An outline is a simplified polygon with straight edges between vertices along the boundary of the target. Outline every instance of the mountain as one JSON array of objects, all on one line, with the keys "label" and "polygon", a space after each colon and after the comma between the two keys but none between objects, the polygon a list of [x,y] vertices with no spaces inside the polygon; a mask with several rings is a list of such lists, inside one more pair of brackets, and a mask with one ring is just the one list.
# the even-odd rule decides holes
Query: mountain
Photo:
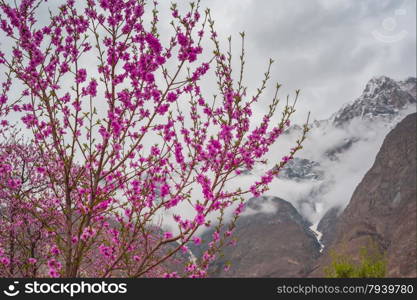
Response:
[{"label": "mountain", "polygon": [[312,276],[323,276],[323,267],[330,263],[330,251],[346,254],[358,259],[359,249],[363,246],[376,245],[379,250],[384,253],[387,261],[387,277],[416,277],[416,154],[416,127],[417,117],[415,113],[408,116],[395,127],[386,137],[372,167],[355,190],[349,204],[337,219],[334,239],[319,261]]},{"label": "mountain", "polygon": [[[342,209],[346,206],[354,189],[371,166],[374,159],[386,134],[402,119],[407,115],[416,111],[416,78],[410,77],[401,81],[397,81],[385,76],[373,77],[367,82],[361,95],[354,100],[344,105],[327,119],[314,121],[310,124],[311,130],[298,157],[289,163],[283,170],[279,177],[281,186],[286,185],[291,186],[290,192],[284,192],[271,195],[280,197],[289,201],[298,209],[303,216],[314,223],[318,223],[325,213],[334,207]],[[301,126],[293,125],[284,137],[289,141],[297,139],[300,134]],[[291,185],[286,181],[292,181]]]},{"label": "mountain", "polygon": [[[260,197],[249,199],[245,214],[238,219],[234,235],[237,240],[236,246],[228,246],[223,249],[223,254],[213,262],[209,269],[211,277],[304,277],[319,254],[320,246],[313,233],[309,228],[311,224],[303,218],[289,202],[275,197]],[[192,249],[196,256],[200,255],[206,246],[203,245],[201,249]],[[228,261],[232,264],[229,271],[225,272],[224,267]],[[203,240],[213,233],[209,231],[202,236]]]},{"label": "mountain", "polygon": [[373,77],[367,84],[361,96],[354,101],[345,105],[336,113],[330,118],[333,125],[338,127],[343,126],[355,118],[359,118],[367,120],[372,120],[376,118],[383,118],[389,121],[393,119],[399,112],[399,111],[416,102],[416,97],[415,93],[416,85],[416,78],[409,78],[404,81],[397,81],[385,76]]},{"label": "mountain", "polygon": [[[399,116],[402,119],[401,113],[408,108],[415,109],[417,98],[416,92],[417,80],[414,76],[401,81],[396,81],[386,76],[378,76],[370,79],[367,83],[361,95],[353,101],[346,103],[338,110],[327,119],[319,120],[315,120],[310,124],[310,128],[314,130],[318,129],[322,131],[327,131],[334,127],[339,128],[347,127],[353,120],[371,121],[373,122],[381,120],[387,123],[395,122],[395,118]],[[302,131],[302,126],[295,124],[288,129],[286,134]],[[346,140],[347,143],[351,142]]]},{"label": "mountain", "polygon": [[416,78],[414,77],[409,77],[403,81],[400,81],[398,82],[402,90],[403,90],[409,93],[415,100],[417,91],[416,86]]},{"label": "mountain", "polygon": [[293,160],[289,161],[279,173],[277,178],[292,180],[296,181],[309,180],[322,180],[324,175],[323,170],[320,169],[320,164],[317,162],[311,160],[295,157]]},{"label": "mountain", "polygon": [[327,158],[334,160],[343,153],[348,150],[356,143],[369,137],[363,136],[363,132],[358,131],[358,126],[367,129],[374,130],[379,126],[385,127],[389,131],[406,115],[416,110],[416,87],[417,83],[415,77],[410,77],[402,81],[396,81],[386,76],[372,77],[366,85],[361,95],[356,99],[344,105],[328,119],[314,121],[311,126],[313,130],[319,131],[323,135],[328,135],[337,129],[345,131],[345,136],[336,144],[325,150],[323,154]]},{"label": "mountain", "polygon": [[335,225],[337,222],[342,209],[339,207],[332,207],[325,213],[319,222],[317,226],[317,231],[321,233],[321,237],[320,242],[324,245],[322,246],[327,247],[332,243],[336,236]]}]

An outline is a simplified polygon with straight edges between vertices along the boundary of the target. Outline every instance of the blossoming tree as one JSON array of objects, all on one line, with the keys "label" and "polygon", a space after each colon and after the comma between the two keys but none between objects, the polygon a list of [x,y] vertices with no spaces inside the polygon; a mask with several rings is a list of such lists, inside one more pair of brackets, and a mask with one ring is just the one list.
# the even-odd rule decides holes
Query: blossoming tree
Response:
[{"label": "blossoming tree", "polygon": [[[236,80],[232,75],[232,53],[222,51],[209,10],[200,16],[198,3],[190,5],[189,10],[182,15],[175,4],[171,6],[172,34],[165,44],[158,31],[158,3],[146,4],[144,0],[68,0],[55,10],[49,10],[49,18],[45,20],[45,2],[37,0],[22,0],[19,5],[12,1],[0,0],[0,28],[11,47],[1,47],[0,66],[5,71],[0,94],[0,132],[2,136],[0,152],[0,201],[1,207],[0,276],[103,277],[177,276],[206,277],[209,264],[230,240],[236,219],[243,210],[245,194],[259,195],[266,191],[273,178],[300,148],[308,128],[284,158],[277,158],[276,165],[246,189],[228,183],[244,169],[250,169],[264,160],[270,147],[288,127],[295,103],[284,105],[280,116],[276,117],[278,84],[268,111],[259,124],[251,122],[253,105],[261,99],[270,76],[271,60],[263,81],[254,96],[248,96],[243,81],[244,54],[242,37],[241,67]],[[189,259],[187,245],[201,243],[196,230],[213,225],[216,230],[203,256],[196,260]],[[216,78],[218,95],[209,99],[202,92],[202,81]],[[213,44],[213,52],[203,53],[202,46],[205,38]],[[174,260],[183,263],[182,270],[172,267]],[[191,208],[192,213],[181,213],[183,207]],[[229,219],[225,217],[228,209],[234,211]],[[167,231],[165,224],[168,219],[171,225]],[[26,143],[17,142],[23,136]]]}]

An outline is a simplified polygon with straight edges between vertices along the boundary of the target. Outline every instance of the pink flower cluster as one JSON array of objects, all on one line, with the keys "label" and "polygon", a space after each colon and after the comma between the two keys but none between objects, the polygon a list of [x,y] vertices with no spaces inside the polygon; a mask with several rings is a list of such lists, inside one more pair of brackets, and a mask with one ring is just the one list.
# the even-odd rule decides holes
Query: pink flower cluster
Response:
[{"label": "pink flower cluster", "polygon": [[[7,70],[0,92],[0,202],[3,216],[0,220],[0,276],[101,277],[205,277],[209,266],[222,246],[230,242],[235,222],[244,209],[243,198],[246,194],[258,196],[265,192],[279,171],[301,147],[302,138],[286,157],[276,161],[276,167],[266,172],[247,189],[228,183],[244,169],[250,169],[263,162],[270,148],[290,124],[289,119],[295,109],[289,105],[285,107],[280,120],[276,115],[278,99],[274,98],[260,124],[253,124],[252,112],[254,104],[262,99],[262,94],[269,77],[269,69],[256,95],[249,97],[242,80],[235,80],[232,75],[231,53],[223,54],[210,12],[200,15],[198,2],[182,13],[173,3],[171,10],[173,24],[171,37],[165,43],[158,33],[159,12],[140,1],[102,0],[64,1],[48,20],[39,20],[38,9],[48,9],[48,2],[40,0],[22,0],[16,6],[0,0],[0,29],[13,45],[0,51],[0,68]],[[199,246],[207,242],[209,246],[197,264],[174,256],[177,251],[189,252],[190,243]],[[205,226],[218,226],[210,242],[197,237],[198,229]],[[202,80],[212,80],[218,84],[217,97],[204,95]],[[213,44],[208,61],[204,61],[202,43],[206,36]],[[168,269],[179,259],[184,266],[184,273]],[[235,210],[229,224],[221,218],[229,207]],[[20,121],[27,128],[19,133],[14,129]],[[184,206],[191,207],[192,215],[182,213]],[[15,95],[17,90],[24,90],[20,96]],[[166,232],[167,222],[173,227]]]}]

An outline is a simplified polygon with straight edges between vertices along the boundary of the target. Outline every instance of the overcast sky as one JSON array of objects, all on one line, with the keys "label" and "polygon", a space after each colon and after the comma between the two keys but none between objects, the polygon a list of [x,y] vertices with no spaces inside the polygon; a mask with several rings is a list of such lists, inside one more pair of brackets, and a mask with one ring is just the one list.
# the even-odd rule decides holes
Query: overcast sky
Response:
[{"label": "overcast sky", "polygon": [[202,0],[202,6],[211,8],[212,14],[216,20],[219,34],[225,36],[231,34],[235,41],[235,51],[239,51],[238,32],[246,31],[247,73],[249,81],[253,87],[252,79],[260,79],[269,57],[276,60],[271,77],[283,84],[283,95],[298,88],[303,91],[296,118],[301,121],[309,109],[312,113],[314,119],[326,118],[334,112],[344,103],[353,100],[360,95],[367,81],[373,76],[384,75],[400,80],[410,76],[416,76],[416,0],[280,0]]},{"label": "overcast sky", "polygon": [[[272,79],[284,85],[280,95],[284,97],[296,89],[301,89],[301,96],[295,120],[300,123],[305,119],[307,112],[311,111],[313,119],[325,119],[340,108],[342,104],[353,100],[360,95],[368,80],[374,76],[384,75],[400,80],[410,76],[416,77],[416,0],[411,0],[201,0],[202,9],[207,7],[211,9],[219,36],[225,38],[232,34],[235,58],[240,54],[239,32],[246,31],[246,76],[249,89],[257,89],[270,57],[276,61],[272,70]],[[160,28],[164,35],[164,29],[170,28],[169,23],[171,19],[169,9],[171,1],[160,0]],[[257,108],[257,116],[264,115],[267,105],[261,103]],[[180,7],[188,6],[189,0],[177,0]],[[56,10],[57,2],[48,2],[48,7]],[[268,93],[273,94],[273,85],[269,85]],[[46,7],[42,12],[47,14]],[[210,53],[210,49],[204,49]]]}]

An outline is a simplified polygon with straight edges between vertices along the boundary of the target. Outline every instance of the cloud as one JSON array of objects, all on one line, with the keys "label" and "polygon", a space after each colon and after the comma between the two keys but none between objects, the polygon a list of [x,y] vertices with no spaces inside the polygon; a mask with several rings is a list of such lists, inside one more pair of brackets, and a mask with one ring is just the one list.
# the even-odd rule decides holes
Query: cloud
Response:
[{"label": "cloud", "polygon": [[[385,75],[398,79],[416,75],[416,31],[415,27],[416,13],[416,2],[412,0],[404,1],[387,1],[369,0],[365,1],[327,0],[302,0],[296,1],[286,0],[244,1],[238,6],[232,1],[209,0],[201,3],[212,8],[219,30],[233,35],[239,31],[246,31],[248,82],[253,83],[259,80],[264,68],[263,62],[270,57],[278,60],[273,69],[272,78],[284,84],[282,96],[300,87],[302,93],[297,121],[303,121],[307,112],[311,110],[313,118],[320,119],[326,118],[344,103],[358,96],[366,82],[374,75]],[[376,30],[386,36],[394,36],[402,31],[408,32],[405,37],[393,43],[385,43],[375,38],[371,33]],[[395,25],[385,29],[383,21],[395,20]],[[266,107],[259,107],[260,111]]]},{"label": "cloud", "polygon": [[[376,75],[385,75],[398,79],[416,75],[416,2],[412,0],[371,0],[359,1],[337,0],[266,0],[262,1],[248,0],[239,1],[239,5],[234,1],[212,0],[202,0],[201,8],[209,7],[216,22],[217,30],[224,43],[227,36],[232,35],[236,67],[238,58],[240,45],[238,32],[246,31],[246,82],[249,86],[249,91],[255,91],[262,78],[269,56],[276,60],[272,70],[272,79],[284,84],[280,95],[284,98],[288,93],[292,94],[296,88],[302,91],[295,120],[300,123],[305,120],[308,111],[311,111],[313,119],[322,119],[327,117],[344,103],[358,96],[369,78]],[[159,25],[162,39],[166,38],[172,30],[169,24],[170,16],[170,1],[161,1],[159,9],[160,13],[160,21]],[[267,89],[265,100],[257,105],[254,114],[258,118],[267,111],[268,100],[272,97],[274,84]],[[385,36],[394,37],[404,31],[406,35],[396,42],[386,43],[374,37],[374,30]],[[216,87],[211,80],[206,80],[203,84],[203,90],[209,98]],[[47,20],[47,7],[56,8],[56,3],[48,3],[42,6],[39,15],[41,20]],[[183,12],[187,7],[188,1],[180,1],[179,6]],[[210,54],[211,43],[206,42],[206,51]],[[152,5],[148,2],[148,16]],[[93,63],[89,69],[96,67]],[[8,45],[3,43],[2,48]]]}]

